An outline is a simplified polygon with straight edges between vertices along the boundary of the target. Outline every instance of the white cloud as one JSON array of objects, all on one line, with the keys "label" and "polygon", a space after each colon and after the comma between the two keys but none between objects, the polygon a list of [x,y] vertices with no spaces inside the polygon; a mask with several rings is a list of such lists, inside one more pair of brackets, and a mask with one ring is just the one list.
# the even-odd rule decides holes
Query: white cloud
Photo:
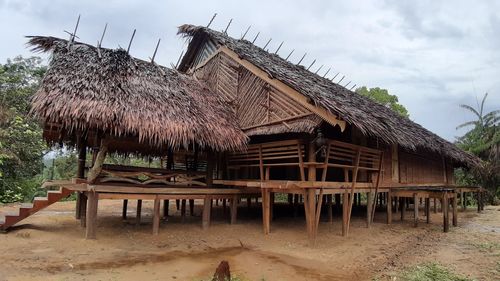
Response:
[{"label": "white cloud", "polygon": [[298,61],[305,52],[309,53],[302,64],[307,65],[317,58],[313,71],[323,64],[322,73],[332,66],[331,76],[340,71],[340,76],[347,75],[342,84],[352,81],[358,85],[387,88],[390,92],[399,96],[402,103],[409,109],[412,119],[449,140],[461,133],[455,130],[456,126],[471,117],[457,106],[461,103],[474,104],[486,91],[490,93],[488,109],[498,109],[500,104],[500,54],[497,50],[500,45],[500,1],[414,1],[410,2],[393,0],[381,1],[208,1],[92,1],[36,0],[27,1],[0,0],[0,24],[1,28],[0,61],[20,54],[27,56],[32,55],[25,47],[25,35],[48,35],[67,37],[63,30],[72,30],[78,14],[83,15],[78,33],[81,41],[94,44],[99,37],[106,22],[110,25],[102,46],[109,47],[126,47],[134,28],[138,30],[131,49],[132,55],[145,59],[151,56],[158,38],[163,39],[155,61],[165,65],[176,62],[185,42],[176,35],[176,27],[184,23],[207,25],[214,12],[219,13],[212,26],[218,30],[224,29],[231,18],[233,22],[228,32],[235,37],[241,36],[248,26],[253,25],[247,37],[253,39],[257,31],[261,32],[256,43],[262,46],[269,38],[273,38],[269,50],[275,50],[281,41],[285,42],[279,53],[284,57],[293,49],[292,61]]}]

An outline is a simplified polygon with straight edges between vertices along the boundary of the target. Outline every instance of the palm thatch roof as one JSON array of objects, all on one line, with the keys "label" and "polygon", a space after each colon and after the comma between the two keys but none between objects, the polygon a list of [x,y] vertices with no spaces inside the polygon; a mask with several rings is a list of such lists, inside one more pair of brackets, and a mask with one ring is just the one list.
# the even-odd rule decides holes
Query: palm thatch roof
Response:
[{"label": "palm thatch roof", "polygon": [[271,77],[286,84],[309,98],[314,105],[321,107],[339,116],[348,123],[356,127],[365,135],[377,137],[389,144],[398,144],[404,148],[414,150],[422,148],[436,152],[464,164],[473,165],[478,164],[478,158],[466,152],[407,118],[402,117],[390,109],[367,98],[345,88],[329,80],[307,70],[302,66],[291,63],[278,55],[270,53],[246,40],[235,39],[223,33],[201,26],[185,24],[179,27],[178,33],[186,37],[191,37],[190,46],[179,66],[179,71],[186,71],[193,66],[193,57],[207,40],[214,42],[217,46],[225,46],[236,53],[240,58],[248,61],[267,73]]},{"label": "palm thatch roof", "polygon": [[[115,150],[123,152],[150,152],[152,148],[180,148],[195,144],[202,147],[221,151],[243,149],[249,139],[240,129],[235,121],[232,111],[200,82],[177,71],[131,57],[125,50],[98,48],[87,44],[74,42],[69,49],[67,40],[51,37],[34,36],[30,38],[28,44],[33,47],[33,51],[51,52],[50,64],[40,87],[32,99],[32,113],[43,121],[47,128],[56,126],[68,136],[80,132],[97,131],[115,138],[126,140],[128,144],[115,146]],[[46,139],[55,143],[55,134],[46,134]]]}]

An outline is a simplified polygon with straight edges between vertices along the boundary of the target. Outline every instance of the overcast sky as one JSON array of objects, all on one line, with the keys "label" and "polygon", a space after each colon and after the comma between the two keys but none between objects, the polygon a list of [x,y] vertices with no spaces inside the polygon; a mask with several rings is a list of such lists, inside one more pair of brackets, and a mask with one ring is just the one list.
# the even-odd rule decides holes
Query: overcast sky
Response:
[{"label": "overcast sky", "polygon": [[397,0],[377,1],[144,1],[89,1],[47,0],[27,1],[0,0],[0,60],[3,64],[7,59],[18,55],[29,56],[33,54],[25,48],[25,35],[49,35],[67,38],[65,31],[72,31],[79,13],[82,17],[77,34],[83,42],[95,44],[101,35],[104,25],[108,22],[108,29],[102,45],[109,48],[127,47],[133,29],[138,29],[130,51],[133,56],[144,59],[151,56],[158,38],[162,39],[155,61],[166,66],[176,62],[185,44],[184,40],[176,36],[176,27],[184,23],[206,25],[214,13],[219,13],[211,27],[218,30],[223,30],[232,17],[233,21],[227,33],[237,38],[251,25],[247,38],[253,39],[256,33],[261,32],[255,44],[262,46],[272,37],[269,47],[273,52],[283,40],[279,54],[285,58],[291,50],[296,49],[290,60],[296,63],[304,53],[308,53],[302,64],[308,66],[315,58],[314,71],[324,64],[321,75],[331,66],[330,77],[340,71],[339,77],[346,76],[341,84],[347,83],[385,88],[399,97],[401,103],[409,109],[411,119],[450,141],[465,132],[454,128],[473,117],[458,106],[463,103],[475,105],[485,92],[489,93],[487,110],[500,109],[500,1],[401,1]]}]

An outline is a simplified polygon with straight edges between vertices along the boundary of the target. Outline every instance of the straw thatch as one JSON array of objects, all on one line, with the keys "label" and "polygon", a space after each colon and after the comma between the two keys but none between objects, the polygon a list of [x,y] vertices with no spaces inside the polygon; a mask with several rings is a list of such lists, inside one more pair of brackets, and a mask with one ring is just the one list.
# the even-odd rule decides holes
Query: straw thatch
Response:
[{"label": "straw thatch", "polygon": [[[233,114],[223,102],[198,81],[177,71],[131,57],[124,49],[107,49],[76,42],[68,49],[68,41],[59,38],[35,36],[30,38],[28,44],[36,51],[51,52],[50,64],[42,83],[32,100],[32,113],[39,118],[49,127],[54,124],[68,135],[73,135],[77,132],[97,131],[115,138],[122,138],[132,144],[134,139],[146,147],[166,147],[179,148],[194,144],[216,150],[236,150],[244,148],[248,140],[247,136],[240,130]],[[117,151],[128,152],[128,147],[134,150],[141,150],[137,146],[123,145]],[[54,134],[46,134],[49,141],[54,141]]]},{"label": "straw thatch", "polygon": [[473,166],[479,162],[478,158],[461,150],[452,144],[407,118],[402,117],[390,109],[309,71],[302,66],[291,63],[277,55],[270,53],[246,40],[234,39],[223,33],[215,31],[205,27],[185,24],[179,27],[178,33],[186,37],[192,37],[188,50],[179,67],[179,71],[186,71],[193,66],[194,57],[208,40],[219,46],[224,45],[239,55],[240,59],[245,59],[266,72],[269,76],[279,80],[306,96],[317,106],[324,108],[334,114],[338,114],[343,120],[356,127],[366,135],[377,137],[389,144],[398,144],[405,148],[413,150],[424,148],[439,153],[456,161]]}]

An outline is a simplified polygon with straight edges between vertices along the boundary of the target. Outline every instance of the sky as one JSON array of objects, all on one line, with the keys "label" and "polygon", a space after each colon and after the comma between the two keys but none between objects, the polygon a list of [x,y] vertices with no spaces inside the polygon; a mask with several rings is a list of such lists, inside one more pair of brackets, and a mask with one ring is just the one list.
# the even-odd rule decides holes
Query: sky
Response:
[{"label": "sky", "polygon": [[385,88],[399,97],[399,101],[408,109],[412,120],[450,141],[466,132],[455,128],[460,124],[473,119],[473,115],[459,107],[460,103],[476,106],[486,91],[489,95],[486,104],[486,112],[500,107],[500,1],[402,1],[398,0],[372,1],[270,1],[154,1],[92,0],[88,1],[52,0],[0,0],[0,63],[16,56],[46,56],[31,53],[26,47],[26,35],[47,35],[68,38],[66,31],[73,31],[79,13],[81,18],[77,33],[78,41],[96,45],[107,22],[108,28],[101,46],[110,48],[127,47],[133,30],[137,30],[130,52],[133,56],[147,60],[152,56],[158,39],[162,39],[155,61],[166,66],[175,65],[186,44],[185,40],[176,35],[177,27],[185,23],[207,25],[213,15],[218,13],[210,28],[224,30],[233,18],[227,32],[238,39],[251,26],[246,38],[252,39],[260,32],[255,44],[262,47],[272,38],[267,48],[274,52],[283,40],[279,53],[283,58],[295,49],[289,60],[295,63],[307,52],[302,64],[307,67],[315,60],[313,71],[324,65],[318,73],[322,75],[331,67],[327,78],[339,73],[335,81],[344,76],[342,86],[351,81],[350,85]]}]

